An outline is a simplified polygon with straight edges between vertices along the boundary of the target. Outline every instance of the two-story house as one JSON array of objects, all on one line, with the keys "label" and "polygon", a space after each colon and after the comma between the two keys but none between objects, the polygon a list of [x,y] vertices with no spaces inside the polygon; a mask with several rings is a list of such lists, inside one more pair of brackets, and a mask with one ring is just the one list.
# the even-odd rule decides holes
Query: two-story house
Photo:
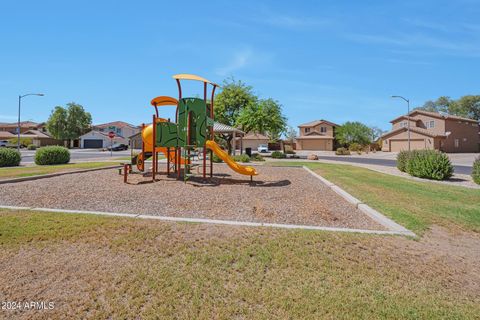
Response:
[{"label": "two-story house", "polygon": [[299,135],[296,139],[296,150],[321,150],[330,151],[334,150],[335,129],[338,125],[332,122],[324,120],[316,120],[311,122],[299,125]]},{"label": "two-story house", "polygon": [[420,110],[413,110],[408,115],[404,115],[392,120],[392,130],[382,136],[382,151],[397,152],[403,150],[408,150],[408,123],[410,123],[410,146],[411,150],[420,149],[434,149],[450,153],[458,152],[462,153],[474,152],[478,152],[480,143],[479,124],[477,120],[470,119],[461,117]]},{"label": "two-story house", "polygon": [[[116,121],[107,123],[95,125],[92,126],[92,131],[85,134],[80,137],[80,148],[104,148],[109,146],[113,143],[117,143],[128,144],[130,137],[134,136],[141,131],[140,127],[121,121]],[[115,133],[114,139],[110,139],[108,135],[110,131],[111,132]]]}]

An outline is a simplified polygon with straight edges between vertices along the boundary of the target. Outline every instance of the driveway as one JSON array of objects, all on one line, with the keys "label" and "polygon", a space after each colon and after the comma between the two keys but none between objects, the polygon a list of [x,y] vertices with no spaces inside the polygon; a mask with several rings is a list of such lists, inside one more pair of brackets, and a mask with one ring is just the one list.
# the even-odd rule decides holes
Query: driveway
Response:
[{"label": "driveway", "polygon": [[[312,153],[317,155],[321,159],[346,162],[368,164],[392,167],[396,167],[396,159],[397,153],[393,152],[379,152],[359,155],[357,154],[353,154],[349,156],[338,156],[332,151],[313,151],[299,150],[296,154],[302,157],[305,157]],[[477,153],[469,153],[467,154],[448,154],[449,157],[453,164],[455,173],[470,175],[472,171],[473,160],[480,155]]]}]

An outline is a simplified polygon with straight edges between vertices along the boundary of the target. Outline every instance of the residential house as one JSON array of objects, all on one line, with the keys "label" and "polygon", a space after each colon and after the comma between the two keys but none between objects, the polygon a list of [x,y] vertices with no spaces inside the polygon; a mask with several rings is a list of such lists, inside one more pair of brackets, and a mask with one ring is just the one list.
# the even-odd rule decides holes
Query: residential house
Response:
[{"label": "residential house", "polygon": [[321,119],[323,120],[317,120],[303,124],[299,125],[299,135],[296,139],[296,150],[317,150],[332,151],[334,148],[335,132],[335,128],[339,127],[339,125],[329,121]]},{"label": "residential house", "polygon": [[465,153],[478,152],[480,144],[479,125],[478,121],[462,117],[420,110],[413,110],[407,115],[403,115],[392,120],[392,130],[382,136],[382,151],[397,152],[403,150],[408,150],[408,125],[410,122],[410,147],[412,150],[421,149],[434,149],[446,152],[461,152]]},{"label": "residential house", "polygon": [[[46,132],[46,127],[44,122],[40,123],[38,123],[30,121],[23,121],[21,122],[20,123],[20,133],[23,133],[29,130],[38,130],[44,132]],[[13,134],[17,134],[18,122],[14,122],[12,123],[0,123],[0,132],[9,132]]]},{"label": "residential house", "polygon": [[131,124],[121,121],[114,121],[116,122],[111,122],[102,124],[94,125],[92,126],[92,130],[106,133],[113,132],[117,135],[120,136],[125,137],[129,137],[134,135],[141,131],[141,129],[139,126],[135,126]]},{"label": "residential house", "polygon": [[260,133],[254,132],[247,132],[243,137],[241,136],[237,137],[236,145],[236,149],[239,150],[241,149],[244,150],[247,148],[251,148],[253,151],[257,151],[259,145],[268,145],[269,141],[269,138],[265,135]]},{"label": "residential house", "polygon": [[[109,146],[113,143],[117,143],[128,144],[130,139],[127,138],[134,136],[140,132],[141,128],[125,122],[121,121],[116,121],[107,123],[95,125],[92,126],[92,131],[88,132],[80,137],[80,148],[105,148]],[[115,139],[110,139],[108,135],[112,131],[115,135]]]}]

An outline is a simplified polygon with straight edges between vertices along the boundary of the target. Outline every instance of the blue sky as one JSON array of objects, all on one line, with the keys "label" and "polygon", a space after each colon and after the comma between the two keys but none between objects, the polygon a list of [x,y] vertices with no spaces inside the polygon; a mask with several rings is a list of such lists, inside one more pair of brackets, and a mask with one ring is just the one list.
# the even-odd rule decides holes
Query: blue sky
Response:
[{"label": "blue sky", "polygon": [[[217,82],[231,76],[253,86],[257,94],[264,98],[271,97],[281,102],[291,125],[322,118],[339,123],[355,119],[387,130],[390,126],[388,121],[406,111],[403,101],[388,98],[393,94],[403,95],[411,99],[413,107],[444,94],[456,98],[466,94],[480,94],[480,1],[467,0],[445,1],[169,1],[18,1],[0,2],[0,121],[16,121],[17,95],[30,92],[44,92],[46,97],[28,97],[23,101],[22,120],[45,121],[54,106],[73,101],[81,104],[92,114],[94,123],[123,120],[136,124],[149,121],[153,110],[149,105],[150,98],[160,95],[177,96],[176,84],[170,77],[176,73],[195,73]],[[201,86],[188,85],[187,95],[201,93]],[[171,117],[171,109],[165,115]]]}]

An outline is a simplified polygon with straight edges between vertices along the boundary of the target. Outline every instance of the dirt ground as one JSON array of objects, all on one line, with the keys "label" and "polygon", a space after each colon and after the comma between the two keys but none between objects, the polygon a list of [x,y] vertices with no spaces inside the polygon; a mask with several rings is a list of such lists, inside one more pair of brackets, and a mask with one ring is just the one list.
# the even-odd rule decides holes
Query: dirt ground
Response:
[{"label": "dirt ground", "polygon": [[184,183],[173,178],[167,178],[165,174],[159,175],[157,181],[153,183],[151,177],[135,174],[129,176],[129,184],[124,184],[117,170],[107,170],[62,176],[12,184],[0,185],[0,204],[4,205],[115,212],[156,215],[222,219],[230,220],[297,224],[321,226],[384,230],[382,226],[372,220],[332,191],[317,179],[301,168],[273,167],[262,166],[258,167],[259,174],[251,184],[249,178],[235,173],[223,164],[216,164],[214,168],[214,177],[204,182],[199,175]]},{"label": "dirt ground", "polygon": [[[177,314],[183,308],[195,308],[181,298],[189,299],[185,291],[175,291],[175,301],[167,301],[169,269],[185,272],[195,272],[192,278],[182,275],[191,281],[185,290],[194,290],[198,285],[205,296],[205,309],[211,307],[208,301],[217,290],[227,288],[228,293],[216,302],[217,306],[243,303],[238,296],[250,273],[236,269],[234,262],[223,261],[225,255],[234,261],[242,257],[236,249],[251,252],[246,258],[260,254],[257,250],[266,246],[273,255],[279,254],[274,248],[286,246],[284,254],[302,251],[300,259],[295,255],[268,262],[268,278],[257,290],[260,299],[266,299],[260,294],[270,285],[275,286],[287,281],[287,288],[295,293],[296,287],[318,286],[317,290],[341,292],[344,298],[354,294],[356,289],[369,290],[369,282],[380,281],[391,295],[405,291],[412,295],[411,305],[420,300],[420,306],[439,294],[442,300],[435,302],[441,307],[447,301],[480,302],[480,238],[476,234],[454,233],[435,226],[418,241],[401,237],[354,235],[319,232],[309,233],[271,229],[153,222],[142,220],[129,220],[119,228],[112,226],[108,235],[99,229],[74,241],[60,239],[46,245],[37,240],[35,244],[5,249],[0,258],[0,299],[24,301],[36,300],[55,301],[55,310],[39,312],[1,312],[0,316],[23,319],[72,318],[122,318],[139,317],[157,301],[160,305],[178,304]],[[214,270],[219,286],[205,284],[200,277],[210,274],[209,263],[217,253],[221,256],[212,262],[216,268],[225,265],[224,269]],[[235,285],[240,272],[246,272],[241,289],[228,291],[229,286]],[[275,294],[280,299],[291,300],[290,293],[282,290]],[[250,306],[251,311],[260,312],[269,305]],[[325,276],[325,263],[332,274],[333,284]],[[256,262],[247,268],[253,272],[262,266]],[[364,277],[357,279],[358,273]],[[189,258],[180,258],[186,254]]]}]

